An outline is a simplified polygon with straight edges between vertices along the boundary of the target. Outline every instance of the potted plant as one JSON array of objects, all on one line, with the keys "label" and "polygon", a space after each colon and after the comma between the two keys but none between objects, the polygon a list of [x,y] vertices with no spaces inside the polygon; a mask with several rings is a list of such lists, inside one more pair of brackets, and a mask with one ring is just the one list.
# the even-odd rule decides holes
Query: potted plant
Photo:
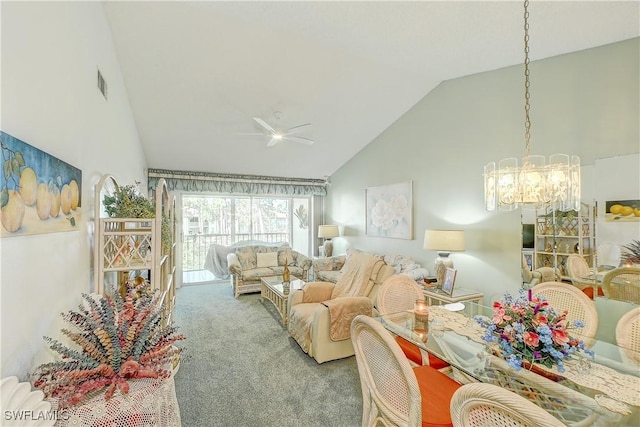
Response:
[{"label": "potted plant", "polygon": [[623,246],[624,252],[621,258],[623,264],[634,265],[640,265],[640,240],[633,240],[633,242]]},{"label": "potted plant", "polygon": [[162,326],[162,307],[160,303],[161,293],[152,290],[148,282],[138,285],[129,280],[126,296],[122,297],[119,292],[113,292],[113,296],[83,294],[83,302],[77,310],[63,313],[63,319],[74,328],[62,329],[62,333],[77,345],[78,349],[69,347],[50,337],[44,337],[52,349],[63,357],[59,360],[41,365],[35,371],[34,386],[44,392],[46,397],[57,399],[59,408],[66,408],[82,402],[88,394],[104,389],[104,396],[107,401],[118,391],[123,394],[128,393],[131,381],[144,378],[161,380],[172,376],[173,364],[182,351],[175,343],[186,338],[178,332],[175,326]]},{"label": "potted plant", "polygon": [[[138,192],[138,183],[132,185],[116,186],[113,195],[104,195],[103,204],[107,215],[112,218],[155,218],[156,215],[154,202]],[[168,216],[163,215],[161,225],[161,242],[163,253],[167,253],[171,250],[172,241],[171,224]]]}]

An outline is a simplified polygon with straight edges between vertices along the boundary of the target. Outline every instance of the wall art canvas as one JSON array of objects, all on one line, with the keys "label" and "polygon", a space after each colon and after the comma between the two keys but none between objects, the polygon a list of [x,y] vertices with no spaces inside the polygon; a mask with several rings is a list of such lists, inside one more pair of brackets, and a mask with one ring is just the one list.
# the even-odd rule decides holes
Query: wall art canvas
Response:
[{"label": "wall art canvas", "polygon": [[3,170],[0,176],[0,198],[1,206],[0,223],[0,237],[4,237],[79,230],[81,215],[82,171],[77,168],[22,141],[0,130],[1,157]]},{"label": "wall art canvas", "polygon": [[413,239],[413,228],[412,215],[413,211],[412,188],[412,181],[401,183],[367,188],[365,192],[366,204],[365,202],[366,216],[366,236],[406,239]]},{"label": "wall art canvas", "polygon": [[640,200],[614,200],[614,201],[605,201],[605,221],[628,222],[640,222]]}]

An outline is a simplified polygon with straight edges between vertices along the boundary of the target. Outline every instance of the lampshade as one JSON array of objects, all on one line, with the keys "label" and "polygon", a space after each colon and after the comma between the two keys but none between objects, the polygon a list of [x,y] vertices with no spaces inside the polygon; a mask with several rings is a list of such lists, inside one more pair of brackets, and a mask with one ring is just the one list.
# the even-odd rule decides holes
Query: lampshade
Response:
[{"label": "lampshade", "polygon": [[440,252],[445,252],[464,251],[465,249],[464,230],[426,230],[424,240],[424,248],[428,250],[434,250]]},{"label": "lampshade", "polygon": [[328,239],[339,236],[339,231],[338,226],[334,225],[320,225],[318,231],[318,237]]}]

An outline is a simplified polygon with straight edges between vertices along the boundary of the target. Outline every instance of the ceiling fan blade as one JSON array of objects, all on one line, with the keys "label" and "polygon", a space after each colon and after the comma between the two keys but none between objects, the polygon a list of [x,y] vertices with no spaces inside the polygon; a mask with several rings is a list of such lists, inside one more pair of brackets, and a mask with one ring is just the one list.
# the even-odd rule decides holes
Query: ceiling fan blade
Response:
[{"label": "ceiling fan blade", "polygon": [[253,117],[254,121],[256,121],[258,124],[271,133],[276,133],[276,130],[263,120],[258,117]]},{"label": "ceiling fan blade", "polygon": [[267,147],[271,147],[277,144],[282,139],[275,138],[271,138],[269,142],[267,143]]},{"label": "ceiling fan blade", "polygon": [[285,133],[289,133],[290,132],[298,129],[304,127],[309,126],[312,124],[310,123],[304,123],[306,124],[302,124],[288,128],[285,132]]},{"label": "ceiling fan blade", "polygon": [[295,136],[291,135],[292,136],[286,136],[283,138],[291,141],[308,145],[311,145],[315,143],[315,141],[309,138],[307,138],[299,136]]}]

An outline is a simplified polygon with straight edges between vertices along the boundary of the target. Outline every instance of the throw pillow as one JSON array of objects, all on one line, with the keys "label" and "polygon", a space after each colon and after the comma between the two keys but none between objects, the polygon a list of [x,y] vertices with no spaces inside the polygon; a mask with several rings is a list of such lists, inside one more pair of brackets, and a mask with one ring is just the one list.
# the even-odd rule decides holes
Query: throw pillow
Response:
[{"label": "throw pillow", "polygon": [[285,259],[287,264],[288,265],[290,266],[295,264],[293,253],[291,249],[284,249],[282,250],[278,250],[278,265],[285,265]]},{"label": "throw pillow", "polygon": [[241,266],[242,270],[249,270],[253,269],[257,267],[256,256],[254,251],[252,247],[242,247],[236,249],[236,255]]},{"label": "throw pillow", "polygon": [[257,268],[273,267],[278,265],[278,252],[267,252],[265,253],[257,253]]}]

